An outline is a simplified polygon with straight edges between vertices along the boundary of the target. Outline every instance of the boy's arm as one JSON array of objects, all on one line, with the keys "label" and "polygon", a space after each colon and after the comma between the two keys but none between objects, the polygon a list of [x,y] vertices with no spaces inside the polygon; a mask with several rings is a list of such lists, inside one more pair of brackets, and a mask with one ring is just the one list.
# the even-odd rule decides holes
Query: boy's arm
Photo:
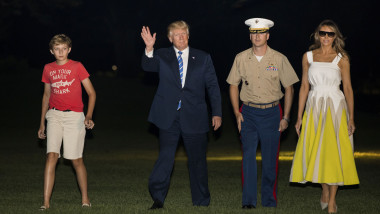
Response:
[{"label": "boy's arm", "polygon": [[96,97],[96,93],[94,88],[89,78],[87,78],[81,81],[87,93],[89,98],[87,112],[84,123],[85,123],[86,128],[91,129],[93,128],[95,124],[94,123],[92,119],[93,112],[95,105]]},{"label": "boy's arm", "polygon": [[41,116],[40,127],[38,131],[38,136],[40,139],[44,139],[46,138],[45,131],[45,116],[48,110],[49,106],[49,100],[51,92],[51,88],[49,83],[45,83],[44,86],[44,93],[42,99],[42,105]]}]

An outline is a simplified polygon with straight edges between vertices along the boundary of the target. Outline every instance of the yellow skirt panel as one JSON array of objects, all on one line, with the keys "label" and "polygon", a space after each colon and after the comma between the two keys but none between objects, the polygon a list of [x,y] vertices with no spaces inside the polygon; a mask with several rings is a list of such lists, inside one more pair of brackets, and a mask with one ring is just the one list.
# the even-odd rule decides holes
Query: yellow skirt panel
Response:
[{"label": "yellow skirt panel", "polygon": [[326,183],[334,185],[352,185],[359,184],[359,181],[354,160],[353,150],[350,139],[348,135],[347,118],[345,108],[341,113],[338,129],[337,131],[336,128],[332,114],[329,106],[326,111],[324,116],[321,110],[318,116],[317,129],[314,124],[315,124],[312,107],[303,115],[302,126],[293,161],[290,178],[290,182],[296,182],[303,183],[307,182],[320,183]]}]

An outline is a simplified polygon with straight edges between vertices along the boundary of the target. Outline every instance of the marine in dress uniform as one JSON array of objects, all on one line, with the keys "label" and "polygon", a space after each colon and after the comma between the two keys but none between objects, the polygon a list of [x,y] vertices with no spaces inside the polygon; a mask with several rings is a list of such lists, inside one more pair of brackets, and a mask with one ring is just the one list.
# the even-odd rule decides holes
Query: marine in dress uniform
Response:
[{"label": "marine in dress uniform", "polygon": [[[234,62],[227,80],[230,85],[230,97],[234,112],[236,117],[238,128],[241,134],[243,155],[242,172],[243,187],[242,202],[242,208],[255,208],[257,204],[257,175],[256,152],[259,141],[261,146],[262,162],[261,202],[264,207],[276,207],[277,203],[277,183],[278,159],[280,140],[280,133],[287,128],[289,121],[289,115],[294,91],[292,85],[300,80],[286,57],[282,54],[270,48],[267,44],[269,37],[269,30],[274,24],[271,20],[259,18],[254,18],[246,20],[245,24],[250,26],[250,36],[253,46],[250,48],[236,55]],[[284,112],[284,116],[282,116],[282,109],[279,101],[284,95],[281,89],[281,85],[285,89]],[[243,104],[240,113],[239,108],[239,86],[241,83],[240,99]]]}]

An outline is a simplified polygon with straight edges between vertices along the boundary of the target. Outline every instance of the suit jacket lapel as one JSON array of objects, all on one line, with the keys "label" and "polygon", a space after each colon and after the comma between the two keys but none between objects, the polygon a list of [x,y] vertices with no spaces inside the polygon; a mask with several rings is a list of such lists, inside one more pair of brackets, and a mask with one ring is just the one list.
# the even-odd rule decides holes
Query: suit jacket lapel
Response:
[{"label": "suit jacket lapel", "polygon": [[168,53],[168,58],[170,61],[170,65],[172,72],[173,73],[176,84],[181,87],[181,83],[179,71],[179,67],[177,57],[175,51],[173,47],[170,47]]},{"label": "suit jacket lapel", "polygon": [[192,73],[195,63],[195,59],[196,59],[194,55],[192,55],[192,48],[189,47],[189,51],[188,62],[187,68],[186,79],[184,88],[188,82],[189,81],[191,76],[193,72]]}]

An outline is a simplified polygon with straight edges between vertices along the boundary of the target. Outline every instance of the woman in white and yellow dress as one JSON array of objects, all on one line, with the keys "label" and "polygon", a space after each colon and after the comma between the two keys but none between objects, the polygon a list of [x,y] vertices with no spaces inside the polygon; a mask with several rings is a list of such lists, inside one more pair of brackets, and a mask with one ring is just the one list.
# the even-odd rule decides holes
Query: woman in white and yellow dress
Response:
[{"label": "woman in white and yellow dress", "polygon": [[[322,209],[328,208],[328,213],[333,213],[337,212],[337,207],[335,197],[337,192],[338,186],[359,184],[359,181],[354,160],[353,141],[352,135],[355,131],[354,116],[354,102],[352,86],[351,86],[349,57],[344,49],[344,43],[343,38],[336,24],[330,20],[324,20],[319,25],[313,35],[314,39],[314,44],[310,47],[310,51],[303,55],[302,65],[303,69],[302,80],[299,96],[298,117],[295,127],[299,137],[293,161],[290,178],[290,182],[307,183],[305,182],[320,183],[322,186],[322,193],[320,201]],[[342,81],[343,91],[339,90]]]}]

